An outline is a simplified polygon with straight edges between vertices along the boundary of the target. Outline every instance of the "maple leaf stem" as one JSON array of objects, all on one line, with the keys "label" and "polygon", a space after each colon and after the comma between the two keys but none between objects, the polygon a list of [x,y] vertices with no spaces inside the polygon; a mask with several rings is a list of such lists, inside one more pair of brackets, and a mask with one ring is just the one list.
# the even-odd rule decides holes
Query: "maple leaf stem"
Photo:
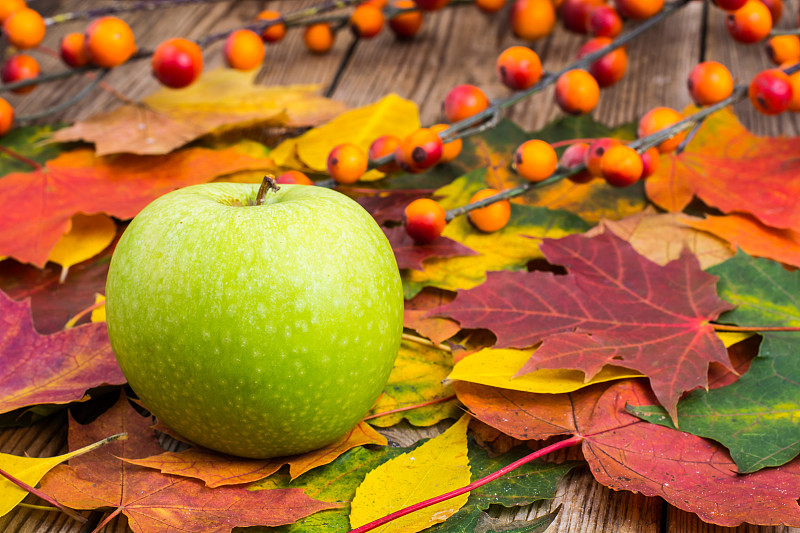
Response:
[{"label": "maple leaf stem", "polygon": [[800,331],[800,326],[765,326],[761,327],[755,326],[739,326],[719,324],[712,324],[713,329],[716,331],[743,332],[755,332],[774,331],[772,332],[782,331],[795,332]]},{"label": "maple leaf stem", "polygon": [[122,512],[122,508],[120,507],[112,512],[104,519],[93,529],[91,533],[97,533],[101,530],[112,520],[118,515]]},{"label": "maple leaf stem", "polygon": [[75,520],[84,524],[87,520],[86,518],[75,511],[61,504],[53,498],[39,490],[31,486],[0,468],[0,474],[9,481],[24,490],[32,494],[49,503]]},{"label": "maple leaf stem", "polygon": [[32,167],[37,170],[41,170],[43,166],[31,159],[22,155],[15,151],[7,147],[0,145],[0,153],[4,154],[8,156]]},{"label": "maple leaf stem", "polygon": [[436,404],[441,403],[455,399],[457,395],[451,395],[449,396],[440,398],[398,408],[378,413],[364,417],[362,421],[373,419],[388,415],[411,410]]},{"label": "maple leaf stem", "polygon": [[88,313],[89,313],[96,309],[105,305],[105,300],[95,302],[95,303],[80,311],[68,320],[64,326],[64,329],[70,329],[74,327],[78,320],[79,320]]},{"label": "maple leaf stem", "polygon": [[437,344],[425,338],[411,334],[403,333],[402,335],[402,339],[407,341],[412,342],[419,344],[436,348],[440,350],[452,353],[452,349],[448,346],[444,344]]},{"label": "maple leaf stem", "polygon": [[527,463],[538,458],[561,449],[575,445],[582,441],[584,437],[576,435],[540,449],[494,472],[463,487],[407,507],[351,530],[349,533],[364,533],[396,519],[416,511],[452,498],[468,492],[501,477],[506,474]]}]

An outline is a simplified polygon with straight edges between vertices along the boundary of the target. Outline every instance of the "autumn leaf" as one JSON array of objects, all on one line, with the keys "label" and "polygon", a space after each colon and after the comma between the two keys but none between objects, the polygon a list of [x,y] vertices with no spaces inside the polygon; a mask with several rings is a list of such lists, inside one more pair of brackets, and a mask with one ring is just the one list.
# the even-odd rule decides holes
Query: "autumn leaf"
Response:
[{"label": "autumn leaf", "polygon": [[[540,239],[547,237],[556,238],[573,233],[585,231],[590,228],[582,219],[565,211],[557,211],[544,208],[512,204],[510,221],[502,230],[489,234],[476,231],[464,216],[457,217],[446,225],[443,235],[458,242],[479,253],[479,256],[432,258],[424,262],[424,271],[408,271],[403,273],[404,291],[407,299],[413,298],[425,285],[449,290],[466,289],[482,284],[488,271],[525,269],[529,261],[542,257],[539,247]],[[474,193],[485,186],[483,181],[486,169],[477,169],[435,192],[444,208],[448,209],[467,204]]]},{"label": "autumn leaf", "polygon": [[598,225],[586,232],[586,236],[594,236],[609,231],[629,242],[638,253],[658,264],[663,265],[679,258],[684,249],[690,250],[700,263],[701,268],[705,269],[726,260],[734,255],[734,251],[725,239],[718,237],[716,233],[703,231],[702,218],[673,213],[658,214],[651,206],[641,212],[618,220],[602,219]]},{"label": "autumn leaf", "polygon": [[92,305],[95,300],[95,294],[104,292],[111,253],[110,248],[90,260],[71,267],[69,275],[63,283],[60,279],[62,269],[53,263],[49,263],[42,269],[10,259],[0,262],[0,289],[16,300],[29,299],[33,316],[33,324],[36,331],[43,334],[49,334],[62,330],[67,322],[77,314]]},{"label": "autumn leaf", "polygon": [[702,271],[693,255],[684,252],[679,259],[662,267],[637,254],[629,244],[613,235],[602,235],[592,238],[577,235],[555,240],[545,240],[541,249],[550,263],[566,266],[569,276],[556,276],[548,272],[491,272],[486,283],[476,289],[459,292],[455,301],[432,313],[453,318],[466,328],[488,328],[498,336],[498,347],[527,347],[543,341],[517,375],[546,368],[582,370],[590,380],[607,364],[626,367],[640,372],[648,377],[658,399],[674,419],[676,402],[683,392],[706,386],[709,363],[714,362],[730,367],[728,356],[709,322],[732,307],[717,298],[714,286],[716,278]]},{"label": "autumn leaf", "polygon": [[309,498],[300,489],[286,489],[251,491],[244,487],[224,487],[210,489],[197,480],[164,474],[122,461],[118,458],[134,458],[152,455],[162,450],[150,426],[150,419],[139,415],[129,404],[123,395],[113,407],[89,425],[81,426],[70,420],[69,448],[74,449],[96,438],[97,434],[124,428],[129,434],[128,440],[110,445],[96,453],[71,459],[69,466],[59,465],[42,479],[42,491],[68,506],[79,509],[113,508],[112,516],[121,512],[127,516],[129,525],[135,533],[165,532],[172,531],[227,533],[235,526],[278,525],[290,523],[315,512],[337,506]]},{"label": "autumn leaf", "polygon": [[112,111],[96,115],[53,134],[52,141],[82,141],[94,143],[98,156],[120,153],[130,153],[142,155],[161,155],[166,154],[201,136],[237,128],[260,126],[276,126],[299,127],[312,126],[330,119],[345,110],[343,104],[318,95],[320,87],[315,85],[283,86],[266,87],[255,85],[256,70],[248,71],[221,68],[204,73],[192,86],[178,90],[163,87],[139,103],[124,105]]},{"label": "autumn leaf", "polygon": [[408,448],[383,447],[376,449],[357,447],[346,452],[332,462],[319,468],[312,470],[291,481],[289,474],[282,471],[249,486],[251,490],[269,490],[283,488],[300,488],[310,497],[324,501],[336,501],[342,504],[341,508],[326,510],[307,517],[293,524],[271,528],[259,528],[266,531],[285,533],[347,533],[350,529],[348,516],[350,504],[358,487],[369,472],[379,465],[391,459],[418,447],[422,443],[418,443]]},{"label": "autumn leaf", "polygon": [[[707,391],[694,391],[678,403],[678,418],[681,430],[716,440],[728,448],[740,472],[747,473],[771,466],[783,465],[800,454],[800,439],[797,434],[797,420],[800,415],[800,365],[797,348],[800,344],[800,332],[764,332],[758,358],[754,359],[747,372],[731,385]],[[712,272],[720,276],[719,290],[722,297],[737,305],[736,309],[722,316],[721,320],[754,327],[800,327],[800,277],[797,272],[788,272],[776,263],[739,253],[736,257],[714,268]],[[631,412],[652,422],[667,424],[658,409],[640,407]]]},{"label": "autumn leaf", "polygon": [[640,380],[625,380],[611,385],[601,384],[563,395],[546,395],[503,390],[467,383],[456,383],[458,396],[473,415],[511,436],[520,439],[541,439],[556,435],[572,434],[582,436],[583,453],[596,480],[612,489],[635,491],[650,496],[659,496],[678,508],[695,513],[704,521],[725,526],[736,526],[743,522],[761,525],[800,525],[800,462],[796,461],[780,467],[745,475],[739,474],[725,449],[716,444],[691,434],[644,422],[625,411],[626,405],[650,405],[656,399]]},{"label": "autumn leaf", "polygon": [[[527,505],[536,501],[554,498],[561,479],[574,468],[584,464],[577,461],[567,461],[560,464],[548,463],[540,460],[528,462],[496,480],[470,491],[467,503],[455,514],[446,521],[427,530],[431,533],[481,531],[493,521],[485,511],[492,505],[500,505],[507,507]],[[518,447],[498,457],[490,457],[487,451],[478,446],[470,438],[468,446],[468,454],[472,483],[505,467],[529,454],[530,450],[524,447]],[[541,522],[537,519],[531,522],[518,521],[510,531],[543,531],[555,517],[554,513]],[[497,521],[494,525],[506,531],[504,522]],[[487,531],[495,531],[490,526]]]},{"label": "autumn leaf", "polygon": [[585,381],[583,371],[566,369],[542,369],[519,376],[515,375],[531,357],[534,350],[495,349],[485,348],[464,358],[455,365],[452,372],[446,377],[447,381],[463,381],[519,391],[554,394],[574,391],[593,384],[633,377],[640,377],[640,374],[625,368],[610,365],[604,366],[591,380]]},{"label": "autumn leaf", "polygon": [[267,477],[278,471],[284,464],[289,464],[291,477],[295,478],[312,469],[329,463],[351,448],[368,444],[387,445],[386,439],[362,421],[358,426],[333,443],[321,449],[297,456],[271,459],[251,459],[234,457],[196,446],[180,452],[166,452],[156,455],[139,459],[125,459],[129,463],[156,469],[163,473],[200,479],[210,488],[254,482]]},{"label": "autumn leaf", "polygon": [[378,137],[388,134],[402,137],[420,127],[417,105],[392,93],[375,102],[366,106],[347,111],[326,123],[299,136],[285,141],[270,154],[279,166],[294,167],[298,164],[318,172],[325,171],[328,154],[336,145],[347,142],[352,143],[367,151],[371,143]]},{"label": "autumn leaf", "polygon": [[235,147],[222,150],[191,148],[163,156],[139,156],[127,155],[99,158],[89,149],[80,149],[62,154],[39,169],[30,172],[9,174],[0,180],[0,256],[9,256],[41,267],[58,241],[69,229],[71,217],[79,212],[90,214],[101,212],[124,219],[131,218],[155,198],[177,188],[210,181],[219,175],[249,169],[263,168],[271,164],[270,160],[253,158],[239,153]]},{"label": "autumn leaf", "polygon": [[411,300],[406,300],[404,308],[404,326],[417,331],[421,335],[429,339],[435,344],[439,344],[450,338],[460,330],[458,323],[450,319],[428,316],[430,310],[450,302],[455,298],[455,293],[434,288],[425,288]]},{"label": "autumn leaf", "polygon": [[386,427],[394,425],[404,419],[417,426],[429,426],[448,418],[457,418],[462,413],[456,403],[451,400],[407,411],[387,414],[382,414],[396,409],[447,398],[453,395],[452,388],[441,383],[452,368],[453,362],[451,353],[436,348],[403,340],[395,364],[384,391],[370,411],[368,418],[370,424],[379,427]]},{"label": "autumn leaf", "polygon": [[708,117],[699,128],[691,143],[680,154],[672,153],[663,155],[658,171],[646,180],[646,194],[657,205],[671,212],[682,211],[694,196],[725,213],[737,212],[750,214],[766,226],[784,229],[790,228],[797,229],[800,218],[800,205],[795,201],[800,194],[800,159],[796,156],[800,150],[800,137],[758,137],[747,131],[738,121],[730,109],[726,108]]},{"label": "autumn leaf", "polygon": [[0,414],[35,404],[61,404],[81,400],[87,390],[104,384],[119,385],[126,381],[119,368],[110,346],[105,324],[90,324],[44,336],[37,333],[33,328],[29,302],[15,302],[0,291],[0,388]]},{"label": "autumn leaf", "polygon": [[454,240],[441,236],[428,244],[416,244],[408,234],[404,226],[397,226],[389,228],[382,227],[395,255],[399,269],[412,269],[420,271],[424,270],[423,263],[426,259],[437,257],[451,257],[477,255],[474,251]]},{"label": "autumn leaf", "polygon": [[[57,465],[63,462],[96,449],[125,435],[114,435],[69,453],[57,456],[41,458],[13,455],[0,453],[0,469],[31,487],[35,486],[45,474]],[[8,513],[26,497],[30,494],[25,490],[5,477],[0,475],[0,517]]]},{"label": "autumn leaf", "polygon": [[64,282],[71,266],[93,257],[101,252],[112,243],[117,232],[116,224],[107,216],[101,213],[90,215],[78,213],[71,218],[69,231],[63,235],[50,252],[48,259],[62,266],[60,281]]},{"label": "autumn leaf", "polygon": [[17,172],[29,172],[32,167],[31,162],[36,165],[42,165],[46,162],[55,158],[69,146],[47,142],[53,133],[65,126],[58,124],[25,126],[16,126],[0,138],[0,146],[20,155],[23,159],[12,157],[0,157],[0,179],[5,175]]},{"label": "autumn leaf", "polygon": [[[470,416],[464,415],[461,419],[440,435],[426,442],[413,451],[386,462],[371,471],[358,488],[351,505],[350,524],[355,528],[414,504],[469,484],[470,480],[470,467],[467,454],[467,429]],[[444,521],[466,504],[469,494],[463,494],[396,519],[382,528],[383,532],[412,533]]]},{"label": "autumn leaf", "polygon": [[726,216],[707,216],[703,219],[686,221],[688,225],[707,232],[727,241],[750,255],[767,258],[794,266],[800,266],[800,225],[795,229],[779,229],[766,226],[753,217],[745,214],[731,214]]}]

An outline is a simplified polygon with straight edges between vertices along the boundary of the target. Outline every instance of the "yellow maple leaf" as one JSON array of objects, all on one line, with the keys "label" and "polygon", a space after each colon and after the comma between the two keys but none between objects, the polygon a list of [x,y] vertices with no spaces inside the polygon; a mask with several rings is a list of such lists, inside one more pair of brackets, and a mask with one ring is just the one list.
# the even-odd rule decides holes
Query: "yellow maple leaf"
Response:
[{"label": "yellow maple leaf", "polygon": [[[0,469],[30,486],[35,486],[47,472],[57,465],[65,461],[88,452],[110,442],[123,438],[125,434],[119,434],[107,438],[82,448],[66,454],[48,458],[33,458],[0,453]],[[27,496],[29,492],[0,475],[0,516],[7,514]]]},{"label": "yellow maple leaf", "polygon": [[285,141],[273,150],[271,156],[278,165],[296,168],[300,164],[309,169],[321,172],[325,171],[328,154],[336,145],[347,142],[355,144],[366,151],[374,140],[383,135],[390,134],[402,137],[420,127],[417,105],[394,94],[389,94],[375,103],[345,112],[327,123],[312,129],[298,137]]},{"label": "yellow maple leaf", "polygon": [[[379,466],[369,473],[356,491],[352,504],[350,518],[351,527],[356,528],[411,505],[468,485],[472,479],[467,453],[467,439],[466,432],[470,417],[464,414],[460,420],[443,433],[410,452],[397,457]],[[383,533],[413,533],[442,522],[454,514],[467,502],[469,492],[419,510],[390,522],[379,530]]]},{"label": "yellow maple leaf", "polygon": [[85,260],[92,258],[106,248],[113,240],[116,234],[116,226],[113,220],[103,213],[99,213],[88,215],[79,212],[71,218],[69,231],[65,233],[50,252],[48,259],[62,266],[60,281],[64,282],[70,267]]}]

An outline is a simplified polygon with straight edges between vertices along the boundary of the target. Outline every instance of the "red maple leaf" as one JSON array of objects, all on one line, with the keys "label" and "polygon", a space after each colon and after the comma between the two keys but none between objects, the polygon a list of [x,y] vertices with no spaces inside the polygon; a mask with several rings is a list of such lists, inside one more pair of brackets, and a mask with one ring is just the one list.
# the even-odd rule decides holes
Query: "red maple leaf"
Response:
[{"label": "red maple leaf", "polygon": [[479,255],[468,247],[454,240],[441,236],[437,238],[431,243],[423,245],[415,243],[402,226],[390,228],[382,228],[388,239],[394,252],[399,269],[412,269],[421,271],[424,269],[422,264],[424,260],[433,257],[444,257],[474,255]]},{"label": "red maple leaf", "polygon": [[508,435],[521,440],[546,438],[553,435],[573,434],[582,437],[583,452],[596,480],[610,488],[638,492],[650,496],[659,496],[678,508],[695,513],[704,521],[725,526],[736,526],[744,522],[760,525],[800,525],[800,458],[780,467],[745,475],[738,474],[735,464],[724,447],[711,441],[686,433],[643,421],[625,412],[626,405],[648,405],[654,402],[652,393],[641,380],[625,380],[612,385],[600,384],[568,394],[557,395],[537,394],[498,389],[459,381],[454,386],[459,398],[477,418]]},{"label": "red maple leaf", "polygon": [[634,369],[646,375],[659,401],[675,420],[677,400],[683,392],[707,385],[708,363],[715,362],[731,368],[727,352],[709,322],[732,306],[717,297],[715,286],[717,278],[702,271],[695,257],[687,252],[663,267],[638,254],[628,243],[612,234],[605,234],[590,238],[576,234],[557,240],[545,239],[540,249],[551,263],[565,266],[570,274],[559,276],[545,272],[492,272],[485,283],[475,289],[459,292],[454,302],[433,312],[451,317],[467,328],[487,328],[496,334],[499,347],[527,347],[543,341],[540,347],[518,373],[520,375],[544,368],[556,369],[565,368],[582,370],[590,380],[606,363]]},{"label": "red maple leaf", "polygon": [[120,385],[126,382],[112,352],[105,323],[89,324],[49,335],[40,335],[33,328],[29,301],[15,302],[0,290],[0,370],[0,413],[8,412],[19,408],[36,404],[61,404],[81,400],[88,389],[106,384]]},{"label": "red maple leaf", "polygon": [[69,466],[59,465],[42,480],[42,491],[69,507],[80,509],[113,508],[112,516],[122,513],[128,517],[129,526],[137,533],[169,532],[228,533],[233,527],[258,525],[273,526],[288,524],[315,512],[338,506],[309,498],[301,489],[283,489],[251,491],[244,486],[208,488],[200,480],[164,474],[120,460],[146,457],[163,451],[156,439],[149,417],[140,416],[130,405],[123,395],[115,405],[91,424],[82,426],[70,420],[69,445],[71,451],[93,441],[97,435],[108,435],[125,432],[129,435],[127,440],[115,442],[95,452],[71,459]]}]

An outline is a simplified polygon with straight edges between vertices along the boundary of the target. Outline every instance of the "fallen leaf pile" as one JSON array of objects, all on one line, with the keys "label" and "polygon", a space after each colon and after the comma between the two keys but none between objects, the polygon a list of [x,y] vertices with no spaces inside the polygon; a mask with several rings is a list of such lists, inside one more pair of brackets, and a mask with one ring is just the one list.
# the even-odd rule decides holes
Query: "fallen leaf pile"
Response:
[{"label": "fallen leaf pile", "polygon": [[[381,532],[542,531],[557,517],[557,510],[523,522],[500,522],[489,507],[513,508],[552,498],[573,469],[585,466],[600,485],[657,497],[712,524],[800,525],[800,438],[796,437],[800,408],[800,283],[799,138],[759,138],[747,132],[727,109],[708,117],[683,153],[662,155],[660,170],[643,184],[616,190],[597,180],[583,186],[565,180],[513,199],[509,225],[495,233],[480,233],[462,215],[449,222],[441,237],[426,245],[414,244],[403,228],[403,209],[414,199],[433,196],[447,209],[463,206],[479,188],[511,188],[523,182],[510,167],[514,147],[533,137],[551,142],[607,136],[632,139],[632,126],[610,129],[588,118],[563,117],[538,132],[526,132],[508,120],[464,140],[463,152],[452,162],[419,175],[370,173],[366,181],[343,189],[373,215],[394,250],[405,290],[405,335],[389,383],[369,414],[348,434],[325,448],[300,455],[264,460],[233,458],[186,442],[129,397],[108,341],[102,297],[112,249],[128,220],[152,200],[178,187],[217,180],[252,180],[264,173],[295,169],[320,177],[330,148],[346,140],[364,147],[381,134],[404,135],[420,126],[416,105],[394,94],[352,111],[318,94],[315,87],[259,87],[250,74],[216,70],[182,93],[164,89],[144,100],[60,129],[42,126],[17,129],[0,142],[29,161],[0,160],[0,427],[61,423],[69,450],[53,457],[0,456],[0,472],[37,486],[42,497],[75,510],[101,512],[101,526],[122,515],[135,533],[171,531],[225,532],[248,526],[279,533],[345,532],[434,497],[475,484],[472,490],[390,521]],[[256,126],[285,129],[311,127],[271,149],[255,141],[228,142],[218,135]],[[28,493],[0,474],[0,516],[13,512]],[[411,425],[438,435],[406,447],[393,446],[392,431]],[[562,440],[579,445],[571,461],[528,455]],[[486,485],[482,479],[516,463],[521,465]],[[694,197],[715,210],[695,209]]]}]

